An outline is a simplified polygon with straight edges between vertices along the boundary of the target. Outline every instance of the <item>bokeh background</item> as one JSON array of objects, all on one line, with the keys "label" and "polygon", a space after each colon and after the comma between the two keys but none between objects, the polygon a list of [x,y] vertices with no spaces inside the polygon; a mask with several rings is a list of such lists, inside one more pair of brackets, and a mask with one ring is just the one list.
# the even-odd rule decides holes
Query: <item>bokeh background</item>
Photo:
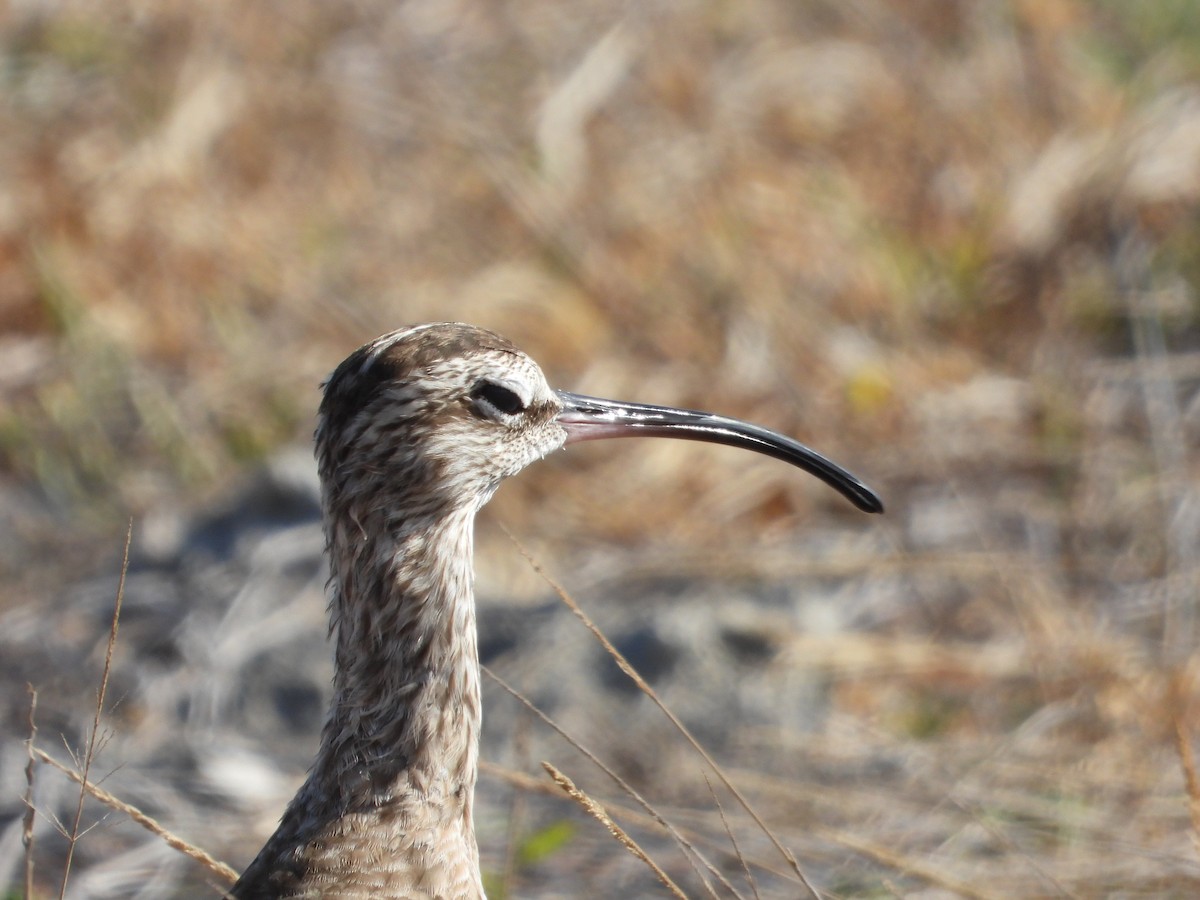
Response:
[{"label": "bokeh background", "polygon": [[[771,0],[614,3],[468,0],[89,3],[8,0],[0,5],[0,663],[6,732],[0,757],[0,882],[19,884],[28,681],[40,690],[39,745],[79,747],[90,723],[127,522],[134,520],[133,561],[99,773],[170,828],[240,868],[269,832],[314,750],[329,678],[309,443],[321,379],[356,345],[405,323],[460,319],[499,330],[540,361],[554,384],[588,393],[719,410],[798,436],[858,473],[886,497],[888,516],[869,520],[811,478],[731,450],[672,442],[596,444],[560,454],[505,486],[479,522],[481,627],[488,664],[550,711],[704,844],[743,896],[754,896],[719,811],[765,897],[801,895],[778,854],[729,797],[713,800],[697,759],[665,720],[620,681],[503,531],[504,526],[596,617],[703,738],[826,896],[1192,896],[1200,887],[1200,789],[1194,783],[1200,574],[1200,11],[1192,0]],[[623,896],[656,890],[644,869],[568,803],[506,781],[549,757],[614,807],[632,802],[490,684],[486,749],[479,810],[485,872],[496,897]],[[89,807],[72,874],[74,896],[218,896],[207,875],[117,814]],[[46,769],[38,774],[37,890],[56,896],[65,844],[50,820],[74,808],[72,789]],[[704,886],[672,843],[626,819],[663,867],[699,896]]]}]

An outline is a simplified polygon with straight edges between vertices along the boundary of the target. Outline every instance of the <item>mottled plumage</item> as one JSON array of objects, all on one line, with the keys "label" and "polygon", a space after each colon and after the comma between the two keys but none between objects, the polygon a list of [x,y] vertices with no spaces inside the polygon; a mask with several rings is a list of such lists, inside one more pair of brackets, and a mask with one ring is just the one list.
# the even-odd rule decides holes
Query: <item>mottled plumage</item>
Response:
[{"label": "mottled plumage", "polygon": [[793,441],[735,420],[699,413],[589,398],[551,390],[537,364],[501,336],[462,324],[433,324],[395,331],[350,354],[327,381],[315,438],[329,560],[331,631],[336,637],[334,696],[315,763],[274,833],[230,893],[237,898],[475,898],[483,896],[472,816],[481,712],[472,569],[472,529],[475,514],[505,478],[570,441],[627,435],[670,436],[734,444],[783,458],[818,475],[867,511],[881,511],[878,499],[852,476]]}]

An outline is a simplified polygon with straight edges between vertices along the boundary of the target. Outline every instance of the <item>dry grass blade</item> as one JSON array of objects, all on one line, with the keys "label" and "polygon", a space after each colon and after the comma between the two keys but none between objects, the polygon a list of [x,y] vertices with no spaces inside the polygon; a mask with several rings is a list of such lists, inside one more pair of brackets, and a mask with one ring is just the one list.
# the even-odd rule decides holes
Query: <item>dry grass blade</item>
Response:
[{"label": "dry grass blade", "polygon": [[1193,746],[1186,724],[1186,685],[1183,673],[1177,673],[1171,682],[1172,705],[1175,711],[1175,725],[1176,749],[1179,756],[1188,798],[1188,809],[1192,827],[1192,842],[1200,854],[1200,778],[1197,774]]},{"label": "dry grass blade", "polygon": [[1185,779],[1189,810],[1193,830],[1192,841],[1200,853],[1200,779],[1198,779],[1194,761],[1194,754],[1190,739],[1183,721],[1177,718],[1175,724],[1178,751]]},{"label": "dry grass blade", "polygon": [[160,838],[172,848],[184,854],[209,870],[213,875],[232,884],[238,877],[237,871],[169,831],[158,822],[135,807],[121,800],[97,785],[85,780],[82,774],[61,763],[40,748],[32,748],[31,752],[41,761],[55,768],[80,785],[82,790],[108,807],[126,815],[132,820]]},{"label": "dry grass blade", "polygon": [[[527,774],[485,761],[480,762],[480,772],[515,787],[544,796],[559,796],[560,792],[555,786],[544,783]],[[663,825],[659,819],[629,807],[611,802],[605,807],[613,817],[649,830]],[[705,834],[685,827],[677,830],[688,838],[691,845],[704,845],[714,852],[727,853],[725,842],[718,842]],[[748,858],[747,862],[755,868],[784,880],[793,879],[793,874],[774,863],[762,859]]]},{"label": "dry grass blade", "polygon": [[821,834],[839,844],[889,867],[972,900],[998,900],[999,896],[982,890],[975,886],[907,856],[901,855],[882,845],[845,832],[822,829]]},{"label": "dry grass blade", "polygon": [[[1115,259],[1117,280],[1129,307],[1132,336],[1141,374],[1140,383],[1155,462],[1161,476],[1155,481],[1160,497],[1167,571],[1196,573],[1194,548],[1200,544],[1200,527],[1192,517],[1178,515],[1180,507],[1196,498],[1188,473],[1188,450],[1182,412],[1174,390],[1171,355],[1162,316],[1154,301],[1162,286],[1154,278],[1152,263],[1153,249],[1150,236],[1134,225],[1129,227],[1123,237]],[[1163,649],[1168,661],[1175,665],[1188,657],[1194,645],[1197,616],[1195,592],[1174,587],[1168,601],[1163,622]]]},{"label": "dry grass blade", "polygon": [[719,813],[723,826],[745,875],[756,900],[759,900],[759,894],[756,883],[750,870],[749,865],[742,852],[730,827],[719,798],[713,788],[707,773],[702,773],[703,777]]},{"label": "dry grass blade", "polygon": [[615,838],[633,854],[647,865],[661,882],[675,896],[686,900],[686,896],[673,881],[620,826],[616,824],[603,808],[582,791],[566,776],[549,763],[544,761],[542,766],[556,783],[587,812],[603,824]]},{"label": "dry grass blade", "polygon": [[27,684],[30,700],[28,719],[29,735],[26,742],[27,760],[25,771],[27,784],[24,802],[26,807],[22,827],[22,841],[24,849],[24,897],[33,898],[33,876],[34,828],[36,812],[34,804],[35,762],[34,748],[37,732],[35,717],[37,704],[37,692],[32,686]]},{"label": "dry grass blade", "polygon": [[811,896],[820,900],[821,896],[803,871],[795,857],[783,844],[749,802],[726,775],[716,761],[702,746],[689,730],[661,700],[649,685],[583,611],[565,589],[549,576],[541,566],[515,537],[505,529],[506,533],[536,573],[549,585],[559,598],[588,629],[614,660],[618,666],[659,709],[709,766],[787,862]]},{"label": "dry grass blade", "polygon": [[[525,824],[528,801],[528,792],[519,786],[514,786],[512,801],[510,805],[506,834],[506,847],[502,886],[503,896],[512,896],[517,872],[519,855],[518,844]],[[513,738],[513,756],[526,769],[530,762],[529,732],[530,728],[530,718],[526,714],[520,716],[517,720]]]},{"label": "dry grass blade", "polygon": [[637,790],[597,757],[592,751],[578,742],[545,713],[537,707],[527,698],[485,666],[480,666],[483,672],[567,742],[601,770],[622,790],[643,808],[649,816],[677,842],[703,883],[708,894],[715,897],[715,892],[710,882],[696,865],[696,859],[736,897],[738,893],[713,864],[673,825],[652,806]]},{"label": "dry grass blade", "polygon": [[119,628],[120,614],[129,562],[133,523],[131,518],[127,528],[121,568],[103,669],[98,690],[93,723],[88,738],[82,766],[81,789],[72,824],[68,836],[68,842],[59,896],[61,900],[65,898],[74,850],[80,834],[80,826],[87,791],[86,787],[91,766],[97,751],[97,744],[114,651]]},{"label": "dry grass blade", "polygon": [[[1000,845],[1010,852],[1013,859],[1020,859],[1039,879],[1043,880],[1057,896],[1078,900],[1079,895],[1071,890],[1031,853],[1027,852],[1014,842],[1004,830],[979,811],[949,796],[950,802],[966,813]],[[912,867],[912,872],[927,880],[934,878],[945,880],[944,876],[937,870],[909,858],[906,865]]]}]

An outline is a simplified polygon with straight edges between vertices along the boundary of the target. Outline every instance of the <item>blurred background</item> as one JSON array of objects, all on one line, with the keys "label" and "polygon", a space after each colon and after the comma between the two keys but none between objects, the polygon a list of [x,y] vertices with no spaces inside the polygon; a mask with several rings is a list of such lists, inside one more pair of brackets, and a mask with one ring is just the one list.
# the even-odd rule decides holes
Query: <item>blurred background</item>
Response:
[{"label": "blurred background", "polygon": [[[730,772],[824,896],[1192,896],[1200,886],[1200,788],[1194,783],[1200,542],[1200,10],[1192,0],[782,0],[647,2],[64,2],[0,0],[0,669],[5,735],[0,744],[0,884],[19,885],[29,682],[39,690],[39,744],[64,759],[90,728],[128,520],[135,533],[99,772],[110,789],[239,869],[264,841],[311,758],[329,692],[321,543],[310,442],[321,379],[358,344],[406,323],[458,319],[499,330],[541,362],[553,384],[589,393],[722,411],[797,436],[857,473],[885,496],[887,516],[866,518],[820,484],[772,461],[679,441],[572,447],[506,485],[478,523],[481,649],[486,661],[636,785],[706,852],[742,896],[799,897],[801,889],[767,839],[726,794],[711,795],[698,757],[614,668],[524,560],[505,527],[588,609]],[[616,810],[635,804],[490,682],[478,818],[485,873],[494,897],[626,896],[657,890],[647,870],[566,802],[512,782],[548,758]],[[116,813],[88,806],[72,872],[71,896],[220,896],[212,877]],[[57,895],[66,843],[52,822],[75,808],[73,788],[44,768],[36,781],[38,891]],[[622,821],[690,894],[706,890],[676,845],[632,816]]]}]

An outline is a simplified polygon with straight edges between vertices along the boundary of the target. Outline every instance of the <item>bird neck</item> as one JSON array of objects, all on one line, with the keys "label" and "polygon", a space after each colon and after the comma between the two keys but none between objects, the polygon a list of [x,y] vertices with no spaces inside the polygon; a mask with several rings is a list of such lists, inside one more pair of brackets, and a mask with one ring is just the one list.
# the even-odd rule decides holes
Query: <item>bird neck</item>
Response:
[{"label": "bird neck", "polygon": [[472,814],[480,721],[480,691],[472,581],[472,529],[475,509],[393,523],[382,513],[348,507],[326,516],[331,568],[331,627],[337,632],[335,694],[316,761],[275,832],[231,892],[242,900],[284,896],[411,897],[414,884],[430,888],[424,896],[483,897]]},{"label": "bird neck", "polygon": [[337,631],[335,695],[313,775],[339,787],[344,808],[378,807],[403,802],[415,792],[429,799],[441,798],[465,816],[470,831],[471,800],[476,776],[481,703],[473,590],[472,541],[474,507],[402,522],[358,520],[329,535],[332,573],[331,627]]}]

